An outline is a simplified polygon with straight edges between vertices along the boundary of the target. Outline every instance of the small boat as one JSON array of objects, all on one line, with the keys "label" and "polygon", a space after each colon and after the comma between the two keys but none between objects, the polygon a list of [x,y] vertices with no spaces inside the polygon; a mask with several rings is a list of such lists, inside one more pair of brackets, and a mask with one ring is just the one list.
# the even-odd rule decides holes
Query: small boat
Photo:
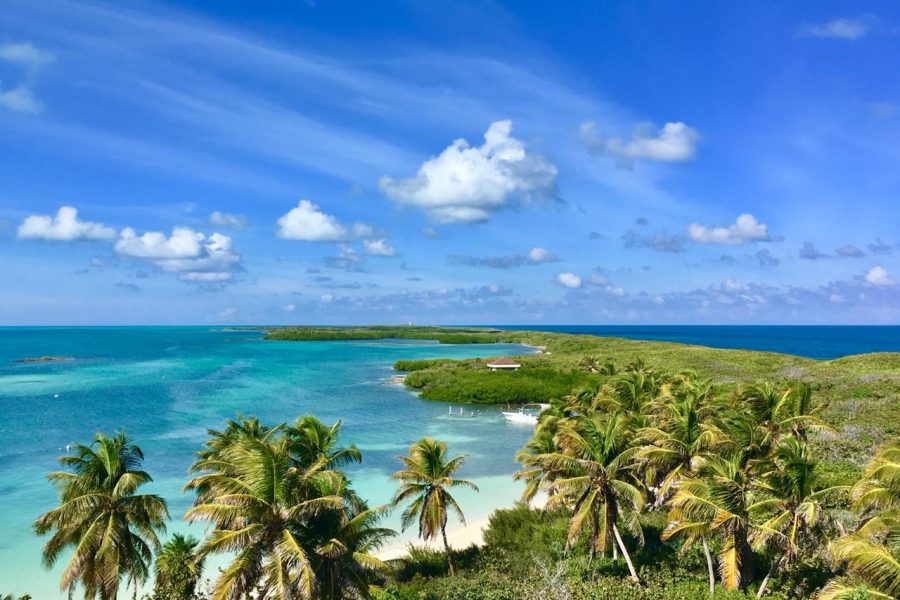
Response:
[{"label": "small boat", "polygon": [[514,412],[502,412],[505,419],[509,422],[519,424],[523,424],[536,425],[538,421],[537,415],[527,413],[520,409],[520,411]]},{"label": "small boat", "polygon": [[[536,425],[538,421],[538,417],[541,411],[550,405],[530,404],[521,407],[516,411],[503,411],[502,415],[509,423]],[[529,409],[529,407],[536,407],[536,411],[534,408]]]}]

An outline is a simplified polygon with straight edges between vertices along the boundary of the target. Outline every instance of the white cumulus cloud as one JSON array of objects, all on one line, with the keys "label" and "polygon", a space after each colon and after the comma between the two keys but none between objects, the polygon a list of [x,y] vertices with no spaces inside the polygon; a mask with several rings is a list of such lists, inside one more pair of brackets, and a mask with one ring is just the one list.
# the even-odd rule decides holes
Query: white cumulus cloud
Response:
[{"label": "white cumulus cloud", "polygon": [[395,248],[388,243],[387,243],[386,239],[376,239],[374,240],[363,240],[363,246],[366,253],[372,256],[387,257],[393,257],[397,256],[397,252]]},{"label": "white cumulus cloud", "polygon": [[331,242],[343,240],[347,237],[347,230],[334,216],[324,213],[317,205],[306,199],[302,199],[297,206],[278,219],[278,236],[285,239],[315,242]]},{"label": "white cumulus cloud", "polygon": [[20,239],[39,239],[53,241],[101,240],[112,239],[116,234],[115,229],[95,222],[83,221],[78,219],[78,210],[71,206],[63,206],[58,209],[56,216],[44,215],[32,215],[25,218],[18,228],[17,234]]},{"label": "white cumulus cloud", "polygon": [[744,213],[738,216],[735,223],[727,226],[709,226],[698,223],[691,223],[686,229],[689,238],[696,243],[706,244],[735,245],[758,241],[766,241],[770,239],[767,226],[759,222],[753,215]]},{"label": "white cumulus cloud", "polygon": [[567,288],[573,289],[581,287],[582,283],[582,278],[574,273],[568,272],[560,272],[556,278],[556,282],[560,285]]},{"label": "white cumulus cloud", "polygon": [[450,223],[467,223],[488,220],[492,212],[509,204],[513,199],[546,196],[553,193],[558,168],[542,156],[527,153],[523,142],[511,136],[512,123],[509,119],[492,123],[484,136],[484,144],[473,148],[465,139],[457,139],[439,155],[425,162],[413,178],[395,179],[384,175],[379,181],[379,186],[385,195],[396,202],[419,208],[435,221]]},{"label": "white cumulus cloud", "polygon": [[114,248],[117,253],[125,256],[148,259],[170,259],[197,258],[202,253],[202,243],[206,237],[202,234],[186,227],[178,227],[174,228],[171,235],[167,236],[162,232],[147,232],[139,236],[134,229],[129,227],[122,230]]},{"label": "white cumulus cloud", "polygon": [[669,122],[657,131],[653,131],[652,126],[646,123],[638,126],[630,139],[623,139],[618,137],[606,138],[598,132],[596,122],[586,121],[579,127],[579,137],[591,152],[601,154],[609,154],[628,160],[650,160],[666,162],[680,162],[690,160],[695,152],[699,135],[696,130],[682,122]]},{"label": "white cumulus cloud", "polygon": [[227,282],[233,279],[234,272],[240,269],[241,255],[235,251],[230,237],[216,232],[208,236],[186,227],[176,227],[168,237],[163,232],[147,232],[139,236],[132,228],[124,228],[114,246],[114,250],[120,255],[148,261],[165,271],[177,274],[178,278],[184,281],[210,284]]},{"label": "white cumulus cloud", "polygon": [[865,276],[865,280],[872,285],[881,286],[894,285],[896,282],[882,265],[876,265],[867,272]]}]

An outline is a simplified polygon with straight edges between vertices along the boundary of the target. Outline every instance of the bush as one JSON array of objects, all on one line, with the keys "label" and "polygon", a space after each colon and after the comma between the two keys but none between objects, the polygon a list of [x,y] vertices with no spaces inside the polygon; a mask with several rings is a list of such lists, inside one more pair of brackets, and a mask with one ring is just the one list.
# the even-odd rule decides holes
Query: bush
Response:
[{"label": "bush", "polygon": [[409,360],[399,360],[394,363],[393,368],[398,371],[407,372],[407,373],[451,364],[455,362],[453,359],[413,359]]},{"label": "bush", "polygon": [[483,404],[516,404],[541,403],[570,394],[571,390],[597,377],[591,374],[575,371],[562,371],[547,367],[531,367],[526,364],[520,370],[512,372],[490,371],[486,368],[475,368],[475,362],[471,362],[428,368],[412,372],[405,378],[405,385],[421,391],[422,398],[447,402],[463,402]]}]

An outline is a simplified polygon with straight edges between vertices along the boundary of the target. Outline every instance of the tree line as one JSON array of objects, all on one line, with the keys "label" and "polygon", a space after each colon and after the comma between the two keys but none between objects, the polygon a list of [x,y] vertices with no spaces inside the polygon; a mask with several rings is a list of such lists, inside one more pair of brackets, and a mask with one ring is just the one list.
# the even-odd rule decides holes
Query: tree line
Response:
[{"label": "tree line", "polygon": [[[688,372],[671,375],[656,372],[638,360],[619,373],[608,361],[584,360],[583,368],[609,375],[603,382],[576,390],[573,394],[553,402],[541,415],[533,437],[517,455],[524,468],[515,476],[527,484],[523,500],[530,501],[539,491],[546,494],[548,507],[564,507],[570,511],[567,545],[587,536],[590,555],[621,556],[633,580],[639,580],[628,546],[645,543],[640,513],[664,510],[667,522],[661,538],[702,547],[706,561],[710,595],[718,584],[730,591],[757,585],[757,598],[765,594],[773,578],[805,561],[810,565],[825,552],[834,572],[841,573],[814,594],[819,600],[900,598],[900,438],[881,446],[856,485],[823,486],[810,436],[841,443],[838,434],[820,417],[826,406],[815,398],[809,385],[798,383],[781,387],[768,383],[742,387],[732,393],[718,393],[712,383]],[[848,525],[843,518],[848,508],[856,515]]]}]

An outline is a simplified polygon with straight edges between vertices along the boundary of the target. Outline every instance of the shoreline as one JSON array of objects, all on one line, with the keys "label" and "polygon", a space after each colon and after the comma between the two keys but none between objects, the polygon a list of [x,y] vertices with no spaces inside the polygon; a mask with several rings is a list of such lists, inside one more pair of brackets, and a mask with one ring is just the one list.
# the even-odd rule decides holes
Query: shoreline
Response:
[{"label": "shoreline", "polygon": [[[498,510],[513,508],[515,504],[494,507],[488,516],[469,521],[464,526],[461,522],[455,527],[447,529],[446,534],[448,543],[452,550],[463,550],[473,545],[481,547],[484,543],[483,535],[489,524],[491,515]],[[372,554],[377,558],[384,561],[404,559],[408,554],[410,548],[424,548],[436,551],[444,551],[443,543],[440,537],[425,541],[417,537],[412,539],[398,540],[383,547]],[[544,509],[547,499],[544,493],[540,492],[528,505],[530,509]]]}]

